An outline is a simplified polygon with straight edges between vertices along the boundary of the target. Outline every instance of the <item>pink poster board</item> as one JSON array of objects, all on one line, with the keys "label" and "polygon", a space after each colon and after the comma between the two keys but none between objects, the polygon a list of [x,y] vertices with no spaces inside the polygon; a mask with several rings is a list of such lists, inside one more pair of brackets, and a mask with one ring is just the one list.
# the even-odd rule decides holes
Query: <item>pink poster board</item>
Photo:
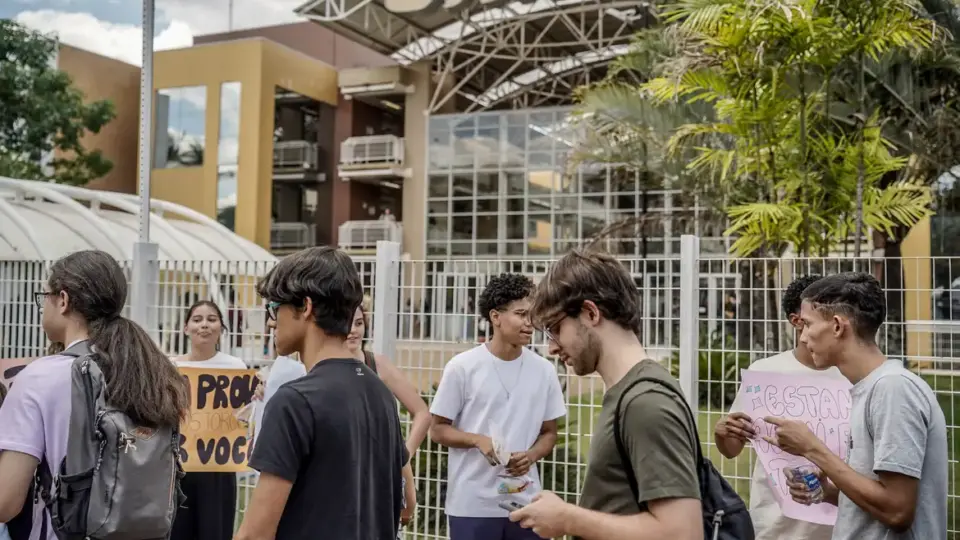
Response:
[{"label": "pink poster board", "polygon": [[805,458],[793,456],[762,440],[761,436],[773,436],[776,426],[763,421],[763,417],[772,416],[804,422],[830,450],[842,459],[846,459],[851,403],[850,390],[852,386],[849,382],[824,375],[788,374],[743,370],[738,398],[739,410],[752,418],[757,436],[752,445],[767,476],[773,492],[785,516],[799,520],[828,525],[836,524],[837,508],[830,504],[804,506],[793,501],[786,485],[783,469],[810,464]]}]

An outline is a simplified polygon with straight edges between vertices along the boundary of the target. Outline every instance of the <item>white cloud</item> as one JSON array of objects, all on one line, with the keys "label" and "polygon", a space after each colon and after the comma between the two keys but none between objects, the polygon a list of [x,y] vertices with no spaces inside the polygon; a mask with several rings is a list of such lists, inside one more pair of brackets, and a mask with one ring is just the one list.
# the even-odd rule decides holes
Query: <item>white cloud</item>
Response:
[{"label": "white cloud", "polygon": [[[56,35],[64,43],[135,65],[141,65],[141,49],[142,32],[139,26],[102,21],[87,13],[73,13],[50,10],[24,11],[15,16],[16,21],[40,32]],[[189,25],[181,20],[173,19],[171,23],[155,37],[154,43],[155,51],[190,46],[193,42],[193,34]]]},{"label": "white cloud", "polygon": [[[231,28],[237,30],[281,24],[299,20],[292,10],[302,4],[304,0],[232,0],[232,26],[230,22],[231,0],[157,0],[156,5],[156,20],[170,22],[154,39],[155,51],[192,46],[194,35],[224,32]],[[89,13],[45,9],[41,10],[25,10],[16,15],[15,20],[38,31],[57,35],[64,43],[136,65],[141,65],[141,27],[137,25],[115,23],[98,19]]]},{"label": "white cloud", "polygon": [[195,35],[225,32],[230,28],[230,7],[232,4],[232,30],[239,30],[281,24],[301,20],[294,14],[294,10],[305,1],[303,0],[157,0],[157,13],[168,19],[186,21]]}]

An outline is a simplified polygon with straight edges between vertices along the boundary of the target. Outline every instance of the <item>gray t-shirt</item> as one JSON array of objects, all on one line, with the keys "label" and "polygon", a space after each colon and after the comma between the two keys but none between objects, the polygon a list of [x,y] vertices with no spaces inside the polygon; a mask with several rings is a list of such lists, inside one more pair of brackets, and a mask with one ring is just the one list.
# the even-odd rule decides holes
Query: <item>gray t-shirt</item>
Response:
[{"label": "gray t-shirt", "polygon": [[875,480],[878,472],[893,472],[920,479],[915,518],[910,529],[902,533],[894,532],[841,493],[839,500],[839,510],[832,540],[897,540],[944,539],[947,535],[948,454],[945,418],[932,390],[921,378],[905,369],[899,361],[887,361],[851,389],[852,405],[847,463],[858,473]]}]

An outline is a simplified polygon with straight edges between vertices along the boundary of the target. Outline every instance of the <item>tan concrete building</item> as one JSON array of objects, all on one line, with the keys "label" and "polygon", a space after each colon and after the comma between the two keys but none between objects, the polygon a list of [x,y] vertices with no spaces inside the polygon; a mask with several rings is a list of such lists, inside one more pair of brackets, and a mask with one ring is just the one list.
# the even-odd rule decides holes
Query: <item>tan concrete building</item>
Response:
[{"label": "tan concrete building", "polygon": [[136,66],[61,43],[58,48],[56,63],[58,68],[70,75],[76,88],[80,90],[87,101],[110,100],[115,108],[116,117],[97,134],[87,134],[82,141],[86,148],[100,150],[113,164],[113,169],[107,175],[88,184],[89,188],[129,193],[135,193],[137,188],[138,141],[140,93],[140,69]]}]

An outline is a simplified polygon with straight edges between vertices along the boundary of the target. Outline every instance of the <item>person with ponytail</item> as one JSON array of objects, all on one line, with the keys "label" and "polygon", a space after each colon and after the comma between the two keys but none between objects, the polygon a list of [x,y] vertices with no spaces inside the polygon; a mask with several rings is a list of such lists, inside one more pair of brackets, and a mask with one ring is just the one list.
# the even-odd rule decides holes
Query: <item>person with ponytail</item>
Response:
[{"label": "person with ponytail", "polygon": [[[119,264],[107,253],[100,251],[78,251],[54,262],[43,290],[34,296],[42,315],[42,328],[51,342],[66,344],[66,349],[85,340],[96,353],[106,384],[106,402],[143,426],[171,428],[179,425],[190,409],[186,384],[175,367],[140,326],[121,316],[127,297],[127,281]],[[41,463],[58,464],[65,458],[71,414],[71,357],[54,354],[33,361],[19,373],[0,411],[0,501],[0,522],[8,522],[33,500],[26,501],[37,468]],[[57,540],[41,501],[32,515],[32,540]],[[41,538],[39,532],[46,528],[48,538]]]},{"label": "person with ponytail", "polygon": [[[185,505],[178,511],[170,540],[230,540],[233,536],[237,494],[237,478],[235,473],[223,472],[188,472],[182,480],[181,487],[187,499]],[[239,358],[220,352],[220,345],[224,332],[224,320],[222,312],[215,302],[203,300],[192,305],[187,312],[183,331],[190,343],[189,353],[174,359],[178,367],[217,369],[247,369],[246,364]]]}]

